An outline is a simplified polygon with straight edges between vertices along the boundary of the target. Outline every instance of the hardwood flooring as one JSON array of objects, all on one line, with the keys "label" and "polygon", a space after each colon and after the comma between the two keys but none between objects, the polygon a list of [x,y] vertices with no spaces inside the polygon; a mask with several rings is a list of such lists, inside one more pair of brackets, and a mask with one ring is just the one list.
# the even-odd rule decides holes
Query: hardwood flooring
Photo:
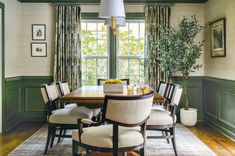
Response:
[{"label": "hardwood flooring", "polygon": [[[201,140],[218,155],[221,156],[234,156],[235,154],[235,142],[234,142],[225,136],[217,130],[201,122],[200,122],[194,127],[189,127],[190,130]],[[23,123],[13,130],[5,134],[4,135],[0,134],[0,156],[5,156],[7,155],[19,145],[26,140],[40,128],[41,128],[44,123]],[[88,155],[90,156],[112,156],[112,154],[94,152],[90,154]],[[137,156],[139,155],[133,152],[128,152],[127,156]]]},{"label": "hardwood flooring", "polygon": [[217,155],[222,156],[235,156],[235,142],[230,139],[221,133],[221,132],[214,128],[202,122],[200,122],[194,127],[188,127],[201,141],[214,151]]},{"label": "hardwood flooring", "polygon": [[45,123],[40,123],[36,122],[34,123],[30,123],[26,122],[19,125],[14,129],[4,134],[0,134],[0,156],[6,156],[18,146],[23,142],[26,140],[36,132],[36,131],[42,127]]}]

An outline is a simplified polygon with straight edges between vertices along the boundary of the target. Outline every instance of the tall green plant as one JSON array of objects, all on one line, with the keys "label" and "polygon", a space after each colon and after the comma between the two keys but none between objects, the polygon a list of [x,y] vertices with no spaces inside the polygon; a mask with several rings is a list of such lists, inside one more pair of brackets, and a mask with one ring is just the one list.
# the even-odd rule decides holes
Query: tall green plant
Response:
[{"label": "tall green plant", "polygon": [[193,16],[190,18],[183,17],[179,24],[179,28],[177,29],[172,28],[168,30],[158,26],[158,28],[161,33],[161,37],[156,43],[152,43],[156,46],[156,52],[158,57],[156,59],[158,62],[161,70],[165,71],[170,77],[172,73],[177,71],[181,72],[184,79],[184,86],[185,102],[186,106],[185,107],[188,111],[188,103],[187,86],[187,82],[190,72],[194,72],[194,71],[199,69],[202,65],[196,62],[198,58],[200,58],[201,53],[204,40],[196,43],[195,38],[200,32],[203,27],[199,24],[195,16]]}]

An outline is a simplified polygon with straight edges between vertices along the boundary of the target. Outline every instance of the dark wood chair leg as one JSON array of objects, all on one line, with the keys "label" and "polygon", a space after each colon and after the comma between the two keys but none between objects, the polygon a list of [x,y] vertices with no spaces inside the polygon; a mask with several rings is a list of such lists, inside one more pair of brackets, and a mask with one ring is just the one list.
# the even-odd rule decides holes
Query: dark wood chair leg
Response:
[{"label": "dark wood chair leg", "polygon": [[145,148],[144,146],[141,150],[140,148],[140,156],[145,156]]},{"label": "dark wood chair leg", "polygon": [[46,144],[44,152],[44,154],[47,154],[48,149],[51,137],[51,128],[48,124],[48,131]]},{"label": "dark wood chair leg", "polygon": [[52,127],[51,135],[52,135],[50,147],[52,147],[54,142],[55,135],[56,131],[56,128],[54,127]]},{"label": "dark wood chair leg", "polygon": [[72,155],[74,156],[78,156],[78,146],[75,142],[74,140],[72,143]]},{"label": "dark wood chair leg", "polygon": [[113,156],[118,156],[118,149],[114,149],[113,152]]},{"label": "dark wood chair leg", "polygon": [[61,142],[60,141],[63,130],[61,127],[59,134],[58,141],[57,143]]},{"label": "dark wood chair leg", "polygon": [[64,135],[66,135],[66,129],[64,129],[63,134]]},{"label": "dark wood chair leg", "polygon": [[[165,131],[165,135],[168,136],[168,131]],[[167,140],[168,145],[170,142],[168,137]]]},{"label": "dark wood chair leg", "polygon": [[127,156],[127,152],[123,152],[122,154],[123,156]]},{"label": "dark wood chair leg", "polygon": [[174,150],[176,156],[178,155],[175,141],[175,127],[171,128],[170,129],[170,134],[173,136],[171,140],[172,140],[172,142]]}]

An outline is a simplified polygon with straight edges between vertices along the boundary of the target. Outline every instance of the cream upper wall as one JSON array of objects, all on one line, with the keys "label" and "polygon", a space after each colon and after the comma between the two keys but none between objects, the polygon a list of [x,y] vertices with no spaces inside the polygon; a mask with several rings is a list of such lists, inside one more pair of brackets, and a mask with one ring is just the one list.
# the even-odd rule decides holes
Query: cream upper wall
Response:
[{"label": "cream upper wall", "polygon": [[[205,23],[207,27],[206,26],[205,37],[206,42],[205,45],[205,75],[207,76],[220,78],[224,79],[235,80],[235,73],[234,69],[235,65],[235,35],[235,31],[234,27],[235,23],[235,0],[209,0],[205,5]],[[226,57],[215,58],[211,58],[210,56],[209,37],[210,37],[209,32],[209,23],[221,18],[223,17],[227,18],[226,19]]]},{"label": "cream upper wall", "polygon": [[0,2],[4,3],[5,5],[5,77],[12,77],[21,75],[20,70],[20,66],[19,66],[22,46],[22,4],[15,0],[0,0]]},{"label": "cream upper wall", "polygon": [[[28,3],[20,3],[15,0],[5,0],[6,10],[7,14],[6,19],[6,36],[7,40],[6,45],[6,77],[19,76],[46,76],[53,75],[54,54],[55,26],[55,8],[51,4],[47,4],[43,3],[42,4]],[[46,24],[46,31],[47,53],[48,57],[31,57],[31,42],[36,42],[32,40],[32,24]],[[204,24],[204,4],[177,4],[172,8],[171,19],[171,23],[174,27],[182,18],[182,16],[190,16],[196,14],[199,20],[202,25]],[[144,12],[144,6],[136,5],[126,5],[125,8],[126,12]],[[98,12],[100,6],[96,5],[93,6],[89,5],[84,5],[80,7],[82,12]],[[204,68],[197,72],[192,74],[193,75],[201,76],[204,75]],[[203,39],[203,34],[197,37],[201,40]],[[199,62],[203,62],[203,55]]]},{"label": "cream upper wall", "polygon": [[[21,75],[26,76],[44,76],[53,75],[54,56],[55,42],[55,7],[50,4],[42,3],[39,4],[25,3],[22,6],[23,14],[22,12],[23,18],[22,17],[23,23],[23,30],[22,28],[23,34],[23,41],[22,39],[23,45],[21,53],[20,62]],[[45,24],[46,26],[46,41],[33,41],[32,38],[32,24]],[[41,42],[39,43],[46,42],[47,44],[47,57],[31,57],[31,43],[35,43],[33,42]]]}]

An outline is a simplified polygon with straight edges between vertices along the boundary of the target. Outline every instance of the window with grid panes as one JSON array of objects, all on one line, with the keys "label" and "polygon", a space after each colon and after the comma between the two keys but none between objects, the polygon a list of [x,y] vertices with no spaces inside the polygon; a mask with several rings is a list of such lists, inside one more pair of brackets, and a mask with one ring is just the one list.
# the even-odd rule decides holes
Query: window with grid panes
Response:
[{"label": "window with grid panes", "polygon": [[104,24],[104,21],[99,20],[95,21],[83,20],[82,23],[82,84],[85,85],[97,85],[97,79],[100,78],[108,78],[109,73],[108,68],[108,56],[109,58],[108,51],[108,33],[107,28]]},{"label": "window with grid panes", "polygon": [[139,83],[143,80],[144,70],[144,43],[145,25],[144,21],[140,20],[138,21],[128,21],[126,22],[126,26],[122,27],[119,27],[119,29],[117,37],[117,64],[118,62],[117,69],[118,67],[117,72],[119,78],[128,78],[130,79],[130,83],[134,84]]}]

